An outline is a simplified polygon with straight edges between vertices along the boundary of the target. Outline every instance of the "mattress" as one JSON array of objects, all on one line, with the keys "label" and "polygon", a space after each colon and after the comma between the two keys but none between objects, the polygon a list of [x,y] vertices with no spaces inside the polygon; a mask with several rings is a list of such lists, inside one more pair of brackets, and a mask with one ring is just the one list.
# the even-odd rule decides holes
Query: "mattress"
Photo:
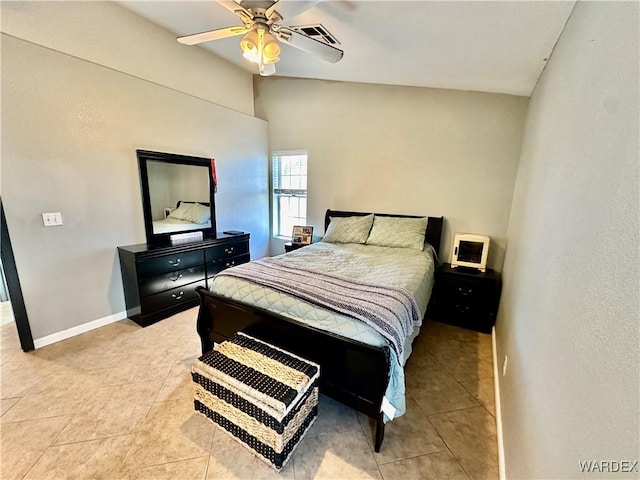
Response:
[{"label": "mattress", "polygon": [[[277,257],[281,260],[291,264],[371,283],[404,288],[414,296],[423,317],[426,310],[434,280],[435,262],[431,249],[427,246],[422,250],[355,244],[338,244],[319,242]],[[383,346],[388,343],[380,334],[366,324],[347,316],[311,304],[284,293],[231,276],[220,276],[215,277],[209,288],[212,292],[253,306],[260,307],[335,334],[375,346]],[[385,396],[390,405],[385,412],[388,418],[401,415],[405,410],[403,367],[411,351],[411,343],[419,331],[417,327],[405,341],[404,358],[398,358],[392,351],[391,374],[389,385]]]}]

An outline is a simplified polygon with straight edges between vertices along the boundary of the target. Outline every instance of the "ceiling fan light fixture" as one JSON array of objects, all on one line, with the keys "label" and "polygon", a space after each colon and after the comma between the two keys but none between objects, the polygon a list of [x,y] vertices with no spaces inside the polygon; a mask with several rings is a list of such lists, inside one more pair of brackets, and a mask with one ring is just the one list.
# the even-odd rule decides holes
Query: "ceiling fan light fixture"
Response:
[{"label": "ceiling fan light fixture", "polygon": [[260,40],[258,32],[256,30],[252,30],[243,37],[240,43],[241,50],[243,51],[243,56],[253,62],[258,63],[260,55]]},{"label": "ceiling fan light fixture", "polygon": [[271,63],[275,63],[279,61],[280,47],[275,39],[272,34],[267,32],[264,36],[263,47],[262,51],[263,53],[263,63],[267,64]]},{"label": "ceiling fan light fixture", "polygon": [[[178,37],[178,42],[186,45],[198,45],[203,43],[226,38],[243,35],[240,45],[244,57],[251,62],[258,65],[258,72],[263,76],[273,75],[276,69],[275,65],[280,59],[280,42],[304,52],[312,54],[331,63],[335,63],[343,57],[344,52],[333,45],[340,43],[334,38],[324,38],[330,36],[322,25],[302,27],[283,27],[278,23],[283,20],[283,16],[275,10],[275,6],[285,6],[285,0],[265,1],[233,0],[225,0],[218,3],[240,17],[243,25],[227,27],[189,35]],[[292,16],[310,8],[323,0],[314,0],[302,2],[287,2],[287,8]],[[293,3],[301,3],[301,8],[295,7],[293,13],[290,8]],[[309,32],[319,32],[321,39],[310,36]]]},{"label": "ceiling fan light fixture", "polygon": [[243,56],[252,62],[260,65],[277,63],[279,61],[280,47],[272,34],[268,31],[268,27],[257,26],[244,36],[240,43],[241,50],[243,51]]}]

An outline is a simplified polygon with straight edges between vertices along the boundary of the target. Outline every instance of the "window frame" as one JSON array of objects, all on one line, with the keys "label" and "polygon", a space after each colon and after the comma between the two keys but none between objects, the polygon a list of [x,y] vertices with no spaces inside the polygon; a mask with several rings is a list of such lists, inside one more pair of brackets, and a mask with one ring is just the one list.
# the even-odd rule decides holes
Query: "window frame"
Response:
[{"label": "window frame", "polygon": [[[280,232],[280,204],[279,200],[281,196],[303,197],[308,202],[308,167],[309,155],[306,149],[282,150],[272,152],[270,156],[270,183],[271,223],[272,237],[283,239],[291,239],[291,233]],[[276,193],[274,171],[276,158],[286,157],[290,156],[305,156],[306,162],[305,176],[307,183],[307,189],[279,189],[290,191],[288,195],[280,192]],[[308,216],[308,204],[307,202],[305,210],[305,226]]]}]

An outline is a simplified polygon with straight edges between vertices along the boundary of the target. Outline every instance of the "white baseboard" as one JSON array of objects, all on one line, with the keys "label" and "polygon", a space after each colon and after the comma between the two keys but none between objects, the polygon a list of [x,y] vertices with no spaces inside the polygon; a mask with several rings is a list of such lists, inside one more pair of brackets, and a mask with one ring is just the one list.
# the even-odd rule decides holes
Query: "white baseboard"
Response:
[{"label": "white baseboard", "polygon": [[493,356],[494,378],[495,411],[497,438],[499,476],[500,480],[506,480],[504,448],[501,413],[500,388],[499,373],[497,356],[496,339],[495,327],[492,328],[492,346]]},{"label": "white baseboard", "polygon": [[123,311],[67,329],[38,339],[34,339],[34,347],[37,349],[87,332],[95,329],[115,322],[127,318],[127,311]]}]

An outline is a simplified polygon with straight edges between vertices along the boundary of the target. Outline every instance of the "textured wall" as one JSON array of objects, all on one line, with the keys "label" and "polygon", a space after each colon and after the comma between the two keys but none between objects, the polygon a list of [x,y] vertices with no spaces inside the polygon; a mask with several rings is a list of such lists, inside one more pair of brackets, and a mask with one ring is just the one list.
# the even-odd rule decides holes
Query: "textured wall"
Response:
[{"label": "textured wall", "polygon": [[[139,148],[216,158],[220,182],[217,198],[218,229],[237,229],[252,232],[252,256],[265,256],[268,248],[268,185],[267,130],[264,121],[153,81],[37,44],[2,34],[2,196],[31,327],[35,340],[66,329],[122,313],[125,309],[116,246],[145,242],[137,160],[135,150]],[[40,213],[62,211],[64,226],[43,228]],[[101,3],[69,3],[77,9],[106,7],[106,17],[116,8],[128,17],[132,13],[113,5]],[[246,91],[239,87],[229,93],[230,97],[244,95]],[[49,28],[64,30],[64,25],[56,24]],[[3,27],[10,26],[3,17]],[[163,50],[160,42],[157,55]]]},{"label": "textured wall", "polygon": [[185,46],[177,43],[175,35],[113,2],[101,1],[4,1],[0,2],[2,17],[1,32],[128,74],[251,115],[253,114],[253,90],[251,74],[223,59],[201,48]]},{"label": "textured wall", "polygon": [[[324,214],[326,208],[442,216],[446,218],[443,260],[448,261],[452,232],[469,232],[487,234],[493,238],[488,264],[500,270],[503,261],[508,220],[528,99],[523,97],[459,91],[280,78],[255,78],[256,115],[269,121],[269,141],[271,150],[307,149],[309,153],[308,213],[310,222],[322,235]],[[282,252],[282,246],[274,241],[271,248],[274,253]]]},{"label": "textured wall", "polygon": [[620,461],[639,460],[639,344],[639,258],[639,92],[639,11],[637,2],[578,2],[531,100],[525,130],[508,235],[509,246],[504,267],[504,288],[496,330],[500,372],[505,354],[508,358],[507,372],[500,382],[507,478],[638,478],[638,473],[582,474],[578,461]]}]

